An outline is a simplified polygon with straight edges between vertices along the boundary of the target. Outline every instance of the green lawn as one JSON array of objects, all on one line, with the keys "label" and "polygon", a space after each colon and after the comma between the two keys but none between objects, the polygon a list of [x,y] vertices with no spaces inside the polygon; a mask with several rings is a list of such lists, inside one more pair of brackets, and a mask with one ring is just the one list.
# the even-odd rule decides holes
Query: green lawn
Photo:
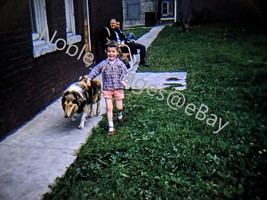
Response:
[{"label": "green lawn", "polygon": [[[186,100],[183,106],[176,105],[178,91],[171,88],[155,91],[145,91],[126,90],[125,109],[124,114],[126,118],[125,124],[117,129],[116,136],[107,136],[106,132],[107,128],[106,117],[94,129],[92,135],[79,151],[77,161],[71,165],[64,177],[58,178],[50,193],[46,194],[44,198],[48,200],[55,199],[87,200],[96,199],[182,199],[211,199],[245,199],[253,200],[266,199],[264,188],[266,184],[266,136],[267,124],[266,120],[267,78],[267,36],[263,35],[248,34],[245,29],[223,25],[207,25],[203,26],[194,26],[190,33],[183,33],[180,27],[172,26],[166,27],[148,49],[148,58],[151,68],[140,68],[140,71],[184,71],[188,72],[187,81],[187,89],[182,92]],[[226,122],[230,122],[215,135],[216,130]]]},{"label": "green lawn", "polygon": [[123,32],[126,34],[129,33],[134,33],[134,36],[136,40],[146,33],[150,31],[152,29],[149,27],[137,27],[133,28],[124,28]]}]

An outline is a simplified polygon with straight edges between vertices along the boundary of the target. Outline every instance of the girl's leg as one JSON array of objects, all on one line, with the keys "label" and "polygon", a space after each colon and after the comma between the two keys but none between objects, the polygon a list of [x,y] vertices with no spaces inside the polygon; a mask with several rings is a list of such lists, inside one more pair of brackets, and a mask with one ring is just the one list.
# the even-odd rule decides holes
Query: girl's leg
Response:
[{"label": "girl's leg", "polygon": [[123,110],[123,100],[116,100],[116,106],[117,110]]},{"label": "girl's leg", "polygon": [[109,127],[109,133],[114,131],[113,116],[113,103],[112,99],[106,98],[105,97],[106,109],[107,116]]}]

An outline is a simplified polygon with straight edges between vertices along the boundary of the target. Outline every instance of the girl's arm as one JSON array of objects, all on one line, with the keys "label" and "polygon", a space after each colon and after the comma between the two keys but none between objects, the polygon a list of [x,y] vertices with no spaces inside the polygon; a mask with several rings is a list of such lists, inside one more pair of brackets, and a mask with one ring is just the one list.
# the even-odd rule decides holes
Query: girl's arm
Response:
[{"label": "girl's arm", "polygon": [[102,69],[104,65],[105,61],[102,61],[102,62],[95,66],[89,73],[86,77],[86,82],[88,86],[92,85],[90,83],[90,81],[99,75],[102,71]]},{"label": "girl's arm", "polygon": [[125,89],[127,87],[127,83],[124,81],[119,82],[122,84]]}]

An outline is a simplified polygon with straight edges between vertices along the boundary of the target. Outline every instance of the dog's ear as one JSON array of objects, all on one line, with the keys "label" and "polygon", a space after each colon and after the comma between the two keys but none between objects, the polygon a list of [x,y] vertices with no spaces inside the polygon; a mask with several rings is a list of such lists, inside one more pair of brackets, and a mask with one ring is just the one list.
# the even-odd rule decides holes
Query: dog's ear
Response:
[{"label": "dog's ear", "polygon": [[70,92],[68,90],[63,92],[63,96],[65,96],[69,94]]},{"label": "dog's ear", "polygon": [[63,103],[66,99],[66,96],[71,93],[67,90],[63,92],[62,97],[62,101]]},{"label": "dog's ear", "polygon": [[67,90],[68,91],[64,91],[62,95],[62,101],[65,101],[66,98],[65,98],[70,92]]},{"label": "dog's ear", "polygon": [[65,95],[66,97],[65,93],[67,92],[64,92],[61,99],[61,104],[64,110],[65,105],[64,104],[66,100]]}]

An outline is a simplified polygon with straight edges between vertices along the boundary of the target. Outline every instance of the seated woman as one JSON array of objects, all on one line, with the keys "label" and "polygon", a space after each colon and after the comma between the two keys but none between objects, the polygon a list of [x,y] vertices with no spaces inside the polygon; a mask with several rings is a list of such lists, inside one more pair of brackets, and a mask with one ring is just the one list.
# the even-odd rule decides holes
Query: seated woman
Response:
[{"label": "seated woman", "polygon": [[[140,50],[140,64],[147,67],[149,66],[146,61],[146,48],[145,46],[141,44],[136,42],[133,38],[130,38],[126,36],[125,35],[122,31],[121,27],[121,23],[118,19],[116,23],[117,30],[118,29],[121,33],[122,34],[123,34],[126,39],[127,37],[126,42],[126,43],[129,47],[129,45],[133,45],[135,48]],[[133,34],[129,34],[130,37],[133,37]]]},{"label": "seated woman", "polygon": [[[116,22],[117,22],[116,18],[111,18],[109,21],[108,25],[103,30],[100,37],[100,42],[102,46],[103,47],[104,47],[106,43],[113,40],[117,42],[120,46],[123,52],[125,52],[125,49],[123,48],[125,45],[126,44],[130,49],[132,54],[137,54],[137,49],[134,43],[127,42],[128,40],[126,36],[116,27]],[[142,57],[140,52],[140,64],[145,65],[143,66],[148,66],[145,60],[145,58],[143,54]],[[128,50],[129,49],[126,49],[126,53]]]}]

